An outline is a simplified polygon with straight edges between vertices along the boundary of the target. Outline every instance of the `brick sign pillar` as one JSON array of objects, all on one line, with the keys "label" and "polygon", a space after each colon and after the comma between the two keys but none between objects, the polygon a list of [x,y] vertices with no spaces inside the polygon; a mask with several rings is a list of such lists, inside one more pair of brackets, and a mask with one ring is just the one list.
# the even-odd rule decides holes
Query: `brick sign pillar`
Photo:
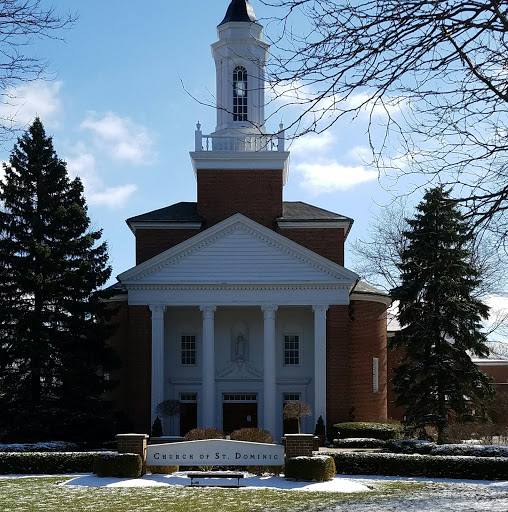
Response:
[{"label": "brick sign pillar", "polygon": [[313,442],[314,436],[311,434],[285,434],[285,443],[286,457],[288,458],[300,456],[307,456],[311,457],[313,449]]},{"label": "brick sign pillar", "polygon": [[118,453],[132,453],[140,455],[142,460],[142,474],[145,474],[146,466],[146,455],[147,441],[149,436],[145,434],[116,434],[117,442],[117,449]]}]

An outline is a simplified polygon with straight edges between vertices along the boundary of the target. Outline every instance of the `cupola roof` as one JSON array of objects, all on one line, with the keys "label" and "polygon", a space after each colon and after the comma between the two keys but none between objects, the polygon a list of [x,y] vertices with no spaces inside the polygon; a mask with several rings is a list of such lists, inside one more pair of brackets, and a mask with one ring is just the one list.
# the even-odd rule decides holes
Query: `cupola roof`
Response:
[{"label": "cupola roof", "polygon": [[257,22],[257,20],[253,9],[250,3],[246,0],[232,0],[228,8],[225,16],[219,26],[229,22]]}]

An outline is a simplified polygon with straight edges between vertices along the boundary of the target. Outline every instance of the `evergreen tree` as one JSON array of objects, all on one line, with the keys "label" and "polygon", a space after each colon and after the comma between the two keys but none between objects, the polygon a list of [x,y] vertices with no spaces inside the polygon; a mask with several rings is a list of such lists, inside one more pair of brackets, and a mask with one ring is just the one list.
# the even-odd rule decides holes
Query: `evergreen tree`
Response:
[{"label": "evergreen tree", "polygon": [[396,395],[395,404],[405,409],[404,423],[421,431],[427,426],[435,426],[438,432],[438,442],[442,441],[443,432],[452,413],[462,422],[484,417],[487,403],[494,395],[487,376],[471,361],[470,354],[487,357],[486,336],[481,330],[481,321],[488,317],[488,308],[472,295],[480,280],[479,272],[471,265],[467,245],[471,235],[468,224],[447,192],[441,186],[428,191],[419,205],[414,219],[408,221],[411,229],[403,233],[409,240],[399,265],[402,274],[400,285],[392,290],[392,298],[399,303],[399,321],[401,328],[391,343],[390,348],[404,348],[403,362],[396,370],[392,381]]},{"label": "evergreen tree", "polygon": [[81,181],[77,178],[70,181],[66,168],[66,163],[58,158],[53,148],[52,139],[46,135],[41,121],[37,118],[15,145],[8,164],[4,164],[5,174],[0,186],[0,333],[0,436],[4,431],[9,439],[78,438],[83,435],[90,437],[99,427],[99,419],[104,418],[102,395],[110,386],[104,375],[111,365],[112,356],[105,342],[108,333],[103,321],[108,313],[102,299],[108,293],[100,290],[111,274],[106,243],[99,243],[101,231],[91,229]]}]

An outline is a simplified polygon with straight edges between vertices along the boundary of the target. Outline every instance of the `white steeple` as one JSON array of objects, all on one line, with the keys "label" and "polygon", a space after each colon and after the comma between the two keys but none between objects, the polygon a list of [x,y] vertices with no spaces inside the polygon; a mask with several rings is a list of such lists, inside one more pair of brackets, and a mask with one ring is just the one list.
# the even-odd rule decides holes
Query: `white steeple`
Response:
[{"label": "white steeple", "polygon": [[264,122],[264,103],[265,69],[269,53],[269,45],[263,41],[263,28],[257,21],[251,5],[247,0],[231,0],[229,7],[223,20],[218,27],[218,41],[212,44],[212,54],[216,67],[217,124],[214,132],[207,135],[202,132],[200,123],[196,124],[195,139],[195,150],[189,154],[197,177],[199,170],[234,170],[239,171],[258,170],[267,170],[275,173],[282,170],[282,184],[287,182],[289,163],[289,152],[285,150],[285,132],[281,123],[277,132],[272,134],[266,133]]},{"label": "white steeple", "polygon": [[217,122],[215,134],[234,136],[240,133],[251,134],[265,133],[264,122],[264,94],[265,68],[269,53],[269,45],[263,41],[263,28],[257,21],[252,8],[247,0],[232,0],[224,19],[218,27],[218,41],[212,45],[212,55],[215,61],[216,69]]}]

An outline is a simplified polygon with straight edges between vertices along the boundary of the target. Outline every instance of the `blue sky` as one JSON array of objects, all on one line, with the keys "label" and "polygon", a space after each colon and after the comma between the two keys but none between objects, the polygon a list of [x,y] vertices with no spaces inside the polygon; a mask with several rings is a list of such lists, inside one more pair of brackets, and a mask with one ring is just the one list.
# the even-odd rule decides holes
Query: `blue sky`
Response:
[{"label": "blue sky", "polygon": [[[20,126],[26,126],[38,114],[54,141],[56,153],[68,162],[68,171],[72,176],[80,175],[84,182],[90,217],[95,227],[102,228],[109,247],[114,277],[135,264],[134,237],[125,223],[126,218],[182,201],[196,201],[196,184],[188,153],[193,149],[195,124],[200,120],[204,134],[215,129],[215,110],[196,101],[212,102],[215,88],[215,69],[209,46],[217,39],[216,28],[225,13],[230,0],[181,2],[153,2],[142,5],[131,0],[86,0],[61,0],[54,3],[58,10],[75,12],[79,17],[71,29],[62,33],[65,42],[50,40],[38,41],[32,51],[49,61],[48,70],[51,80],[25,84],[14,91],[14,106],[0,105],[0,115],[9,115],[14,107]],[[309,135],[292,144],[289,181],[284,190],[284,199],[290,201],[300,200],[353,218],[355,222],[349,240],[366,237],[369,219],[393,199],[391,186],[378,182],[377,171],[364,165],[368,158],[367,119],[360,116],[354,121],[343,120],[321,136]],[[263,20],[276,13],[254,0],[252,6],[270,36],[270,24]],[[267,131],[276,132],[281,118],[274,116],[267,124]],[[11,145],[6,145],[0,158],[7,160]],[[282,120],[287,124],[295,113],[288,111]],[[346,253],[346,266],[352,267],[350,254]]]},{"label": "blue sky", "polygon": [[[126,218],[181,201],[196,201],[196,184],[188,153],[193,149],[195,124],[200,120],[204,134],[215,130],[215,109],[200,104],[195,98],[208,102],[212,101],[215,87],[215,69],[209,45],[217,40],[216,27],[225,14],[229,1],[159,2],[151,8],[132,1],[65,0],[55,4],[59,10],[76,12],[79,17],[72,29],[62,33],[66,41],[37,41],[35,52],[48,60],[52,80],[23,85],[15,91],[18,122],[25,126],[37,113],[53,139],[57,154],[68,162],[70,175],[80,175],[84,182],[90,216],[95,226],[102,228],[109,245],[114,276],[134,265],[134,237],[125,223]],[[366,141],[364,123],[360,120],[352,125],[344,123],[322,136],[310,135],[295,142],[291,148],[291,163],[289,181],[284,190],[284,199],[303,201],[355,218],[351,240],[364,233],[369,218],[377,209],[374,201],[386,201],[385,194],[377,181],[377,171],[363,167],[361,157]],[[259,19],[271,16],[270,9],[253,0],[252,4]],[[281,117],[274,117],[267,125],[268,131],[276,131]],[[2,157],[7,160],[10,149],[7,145]],[[7,113],[11,107],[3,106],[1,113]]]}]

